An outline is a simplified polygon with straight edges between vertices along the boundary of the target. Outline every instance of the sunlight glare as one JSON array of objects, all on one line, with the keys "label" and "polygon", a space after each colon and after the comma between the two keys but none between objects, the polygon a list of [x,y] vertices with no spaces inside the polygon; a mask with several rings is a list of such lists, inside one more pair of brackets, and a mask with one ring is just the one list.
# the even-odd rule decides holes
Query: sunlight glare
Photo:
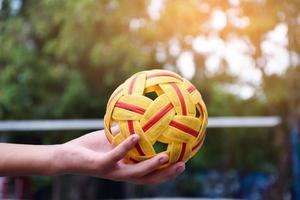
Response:
[{"label": "sunlight glare", "polygon": [[288,42],[287,33],[288,29],[286,24],[282,23],[280,23],[271,31],[266,34],[266,36],[265,40],[261,43],[261,48],[263,55],[263,59],[265,59],[265,61],[264,70],[267,75],[277,74],[278,75],[282,75],[292,63],[290,63],[290,57],[289,52],[287,48]]},{"label": "sunlight glare", "polygon": [[147,10],[148,14],[152,20],[159,20],[160,18],[160,13],[163,7],[165,2],[163,1],[165,0],[151,0],[149,5],[148,6]]},{"label": "sunlight glare", "polygon": [[183,77],[187,78],[188,79],[192,79],[195,73],[195,66],[194,57],[193,53],[189,51],[184,51],[186,52],[182,52],[178,58],[176,64],[179,70]]},{"label": "sunlight glare", "polygon": [[213,11],[212,16],[211,22],[212,28],[216,29],[217,30],[221,30],[226,26],[227,22],[227,18],[225,13],[221,10],[218,9]]}]

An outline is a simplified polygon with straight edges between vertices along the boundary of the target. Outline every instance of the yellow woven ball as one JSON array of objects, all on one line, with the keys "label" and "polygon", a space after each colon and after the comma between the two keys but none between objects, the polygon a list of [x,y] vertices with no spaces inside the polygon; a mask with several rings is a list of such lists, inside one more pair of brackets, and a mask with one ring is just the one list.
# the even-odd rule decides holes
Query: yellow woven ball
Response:
[{"label": "yellow woven ball", "polygon": [[[126,162],[135,163],[148,159],[162,152],[169,154],[169,162],[164,165],[165,166],[181,161],[186,161],[196,154],[202,145],[204,140],[208,117],[206,107],[198,90],[187,80],[175,73],[164,70],[151,70],[137,73],[128,79],[114,91],[109,100],[107,106],[106,114],[104,118],[105,129],[107,138],[112,144],[117,145],[132,134],[139,134],[140,140],[136,147],[130,151],[126,157]],[[120,126],[120,132],[115,135],[111,133],[111,126],[116,123]]]}]

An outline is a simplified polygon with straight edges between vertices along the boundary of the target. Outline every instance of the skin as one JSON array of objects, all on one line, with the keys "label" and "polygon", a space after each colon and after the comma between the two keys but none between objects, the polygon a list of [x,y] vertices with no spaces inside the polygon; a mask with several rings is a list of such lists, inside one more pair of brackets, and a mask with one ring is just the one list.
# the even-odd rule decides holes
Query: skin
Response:
[{"label": "skin", "polygon": [[[130,149],[134,148],[139,139],[138,135],[133,135],[124,140],[121,144],[114,148],[108,141],[103,130],[99,130],[87,134],[63,144],[55,145],[28,145],[0,143],[0,176],[21,175],[39,175],[50,176],[66,174],[78,174],[92,176],[117,181],[121,181],[139,184],[157,184],[174,179],[185,170],[185,163],[180,162],[163,169],[157,170],[161,165],[168,161],[168,155],[164,154],[160,154],[148,160],[135,164],[128,164],[124,163],[124,158]],[[119,132],[118,128],[113,128],[113,134]]]}]

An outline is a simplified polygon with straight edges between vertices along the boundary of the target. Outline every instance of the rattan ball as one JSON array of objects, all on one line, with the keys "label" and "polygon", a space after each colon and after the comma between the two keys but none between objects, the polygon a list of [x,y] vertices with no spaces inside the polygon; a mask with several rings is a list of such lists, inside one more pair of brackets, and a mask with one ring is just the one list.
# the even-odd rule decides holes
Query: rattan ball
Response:
[{"label": "rattan ball", "polygon": [[[207,109],[198,90],[187,80],[173,72],[165,70],[150,70],[140,72],[135,74],[128,79],[115,90],[108,101],[106,112],[104,119],[105,133],[109,142],[116,146],[132,134],[137,134],[141,137],[134,149],[130,150],[125,159],[127,163],[137,163],[148,159],[160,153],[165,153],[169,155],[169,161],[162,167],[181,161],[185,162],[195,155],[202,145],[204,141],[208,118]],[[120,132],[113,135],[110,128],[115,124],[119,124]]]}]

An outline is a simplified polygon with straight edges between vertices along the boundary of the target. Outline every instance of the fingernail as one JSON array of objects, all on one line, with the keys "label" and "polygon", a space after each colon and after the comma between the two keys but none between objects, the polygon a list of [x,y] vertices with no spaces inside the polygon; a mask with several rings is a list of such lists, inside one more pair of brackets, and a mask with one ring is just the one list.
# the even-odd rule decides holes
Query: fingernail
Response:
[{"label": "fingernail", "polygon": [[169,156],[164,155],[163,157],[159,158],[159,163],[161,163],[162,164],[167,162],[169,158],[167,157]]},{"label": "fingernail", "polygon": [[177,174],[181,174],[185,169],[185,167],[184,166],[180,166],[176,168],[176,172]]}]

